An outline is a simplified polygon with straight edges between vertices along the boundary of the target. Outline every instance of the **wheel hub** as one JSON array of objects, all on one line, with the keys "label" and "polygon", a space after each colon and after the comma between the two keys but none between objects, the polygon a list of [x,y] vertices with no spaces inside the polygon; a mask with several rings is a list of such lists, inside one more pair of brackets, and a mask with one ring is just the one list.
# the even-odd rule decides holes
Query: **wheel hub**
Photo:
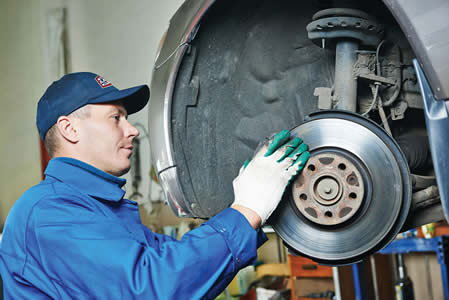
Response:
[{"label": "wheel hub", "polygon": [[296,206],[303,215],[312,222],[323,225],[335,225],[343,223],[354,215],[359,209],[364,197],[364,191],[363,178],[356,165],[342,155],[329,152],[325,152],[311,157],[300,176],[295,180],[292,190],[293,197]]}]

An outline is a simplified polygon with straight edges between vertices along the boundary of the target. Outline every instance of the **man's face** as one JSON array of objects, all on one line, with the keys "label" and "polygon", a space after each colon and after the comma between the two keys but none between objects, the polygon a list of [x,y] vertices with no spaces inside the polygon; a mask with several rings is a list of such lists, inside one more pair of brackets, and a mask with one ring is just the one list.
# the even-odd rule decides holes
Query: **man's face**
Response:
[{"label": "man's face", "polygon": [[115,176],[121,176],[130,170],[130,157],[132,153],[132,141],[140,132],[127,121],[127,113],[121,101],[107,103],[97,104],[90,104],[89,117],[84,119],[76,120],[79,137],[78,145],[82,156],[82,160],[106,172]]}]

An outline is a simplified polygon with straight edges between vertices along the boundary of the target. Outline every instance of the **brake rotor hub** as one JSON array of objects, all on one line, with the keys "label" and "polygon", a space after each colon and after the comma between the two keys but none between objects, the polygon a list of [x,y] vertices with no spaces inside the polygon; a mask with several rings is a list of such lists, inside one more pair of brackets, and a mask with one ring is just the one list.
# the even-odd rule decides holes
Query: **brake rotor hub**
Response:
[{"label": "brake rotor hub", "polygon": [[361,205],[364,195],[364,191],[363,178],[356,165],[346,158],[341,155],[333,153],[321,153],[310,158],[304,170],[301,174],[295,181],[292,192],[295,205],[304,216],[311,221],[323,225],[334,225],[342,223],[349,219],[357,212]]},{"label": "brake rotor hub", "polygon": [[300,254],[325,264],[336,265],[354,263],[366,256],[377,251],[393,240],[404,224],[410,210],[412,189],[408,166],[404,155],[392,137],[376,124],[358,115],[346,112],[323,111],[309,116],[307,121],[291,131],[292,136],[299,136],[308,144],[311,157],[298,178],[293,182],[290,192],[284,193],[283,199],[271,217],[270,222],[277,234],[281,237],[292,253]]}]

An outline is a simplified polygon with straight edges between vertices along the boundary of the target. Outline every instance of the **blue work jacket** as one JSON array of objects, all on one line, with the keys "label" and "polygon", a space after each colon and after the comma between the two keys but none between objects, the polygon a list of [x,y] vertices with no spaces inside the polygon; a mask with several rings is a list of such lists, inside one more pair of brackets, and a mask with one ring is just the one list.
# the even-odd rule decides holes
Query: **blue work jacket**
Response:
[{"label": "blue work jacket", "polygon": [[257,248],[267,239],[261,230],[255,231],[239,211],[229,208],[188,233],[179,241],[168,236],[154,233],[141,223],[138,206],[135,202],[123,198],[125,192],[121,189],[126,180],[111,175],[80,161],[69,158],[55,158],[50,161],[45,173],[45,180],[25,192],[14,205],[7,218],[0,247],[0,270],[3,281],[5,299],[212,299],[223,290],[241,268],[255,262]]}]

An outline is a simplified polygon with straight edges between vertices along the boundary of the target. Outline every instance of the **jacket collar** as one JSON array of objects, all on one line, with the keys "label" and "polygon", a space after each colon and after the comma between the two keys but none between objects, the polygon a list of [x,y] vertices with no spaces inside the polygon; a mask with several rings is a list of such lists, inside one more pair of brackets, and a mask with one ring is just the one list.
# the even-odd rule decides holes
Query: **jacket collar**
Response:
[{"label": "jacket collar", "polygon": [[49,163],[45,171],[45,175],[53,177],[58,180],[76,187],[76,188],[92,197],[115,202],[119,201],[124,197],[125,192],[122,188],[126,182],[125,179],[114,176],[81,161],[72,158],[64,157],[58,157],[49,161]]}]

